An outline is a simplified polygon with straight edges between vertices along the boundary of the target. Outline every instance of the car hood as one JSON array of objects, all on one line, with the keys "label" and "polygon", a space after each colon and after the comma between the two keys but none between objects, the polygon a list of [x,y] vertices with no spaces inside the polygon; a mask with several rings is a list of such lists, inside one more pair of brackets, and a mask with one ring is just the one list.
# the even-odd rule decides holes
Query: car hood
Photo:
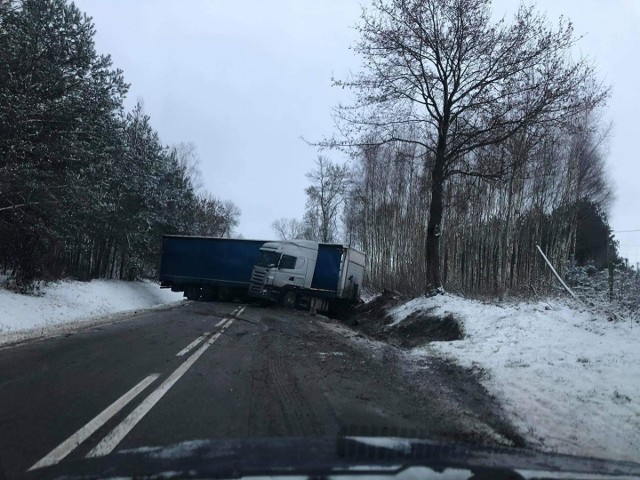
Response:
[{"label": "car hood", "polygon": [[441,443],[428,440],[396,437],[344,436],[336,438],[258,438],[243,440],[195,440],[162,447],[144,447],[120,450],[106,457],[77,460],[30,472],[27,478],[174,478],[237,478],[263,476],[289,478],[293,477],[342,478],[365,475],[381,478],[471,478],[475,480],[483,478],[501,479],[540,478],[570,479],[575,478],[640,478],[640,464],[546,453],[526,450]]}]

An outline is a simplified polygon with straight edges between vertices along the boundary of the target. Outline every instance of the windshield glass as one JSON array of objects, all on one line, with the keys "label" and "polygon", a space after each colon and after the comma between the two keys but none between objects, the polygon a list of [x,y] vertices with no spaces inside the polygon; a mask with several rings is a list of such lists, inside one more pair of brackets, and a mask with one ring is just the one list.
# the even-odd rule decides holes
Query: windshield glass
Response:
[{"label": "windshield glass", "polygon": [[[154,449],[184,443],[198,455],[200,440],[249,442],[249,456],[218,449],[232,467],[214,478],[226,475],[248,458],[277,461],[250,442],[266,439],[340,439],[340,452],[361,452],[342,443],[346,437],[363,437],[361,445],[407,454],[419,451],[404,440],[411,435],[434,442],[520,448],[640,463],[640,164],[635,143],[640,125],[640,67],[634,45],[640,45],[640,0],[378,0],[210,1],[0,0],[0,480],[22,478],[28,469],[138,452],[177,463],[165,471],[191,472],[179,448],[165,457]],[[297,451],[275,441],[296,465]],[[298,450],[314,455],[308,443],[299,443]]]},{"label": "windshield glass", "polygon": [[256,265],[256,266],[268,268],[272,268],[277,266],[280,258],[280,253],[275,252],[271,251],[261,251],[260,256]]}]

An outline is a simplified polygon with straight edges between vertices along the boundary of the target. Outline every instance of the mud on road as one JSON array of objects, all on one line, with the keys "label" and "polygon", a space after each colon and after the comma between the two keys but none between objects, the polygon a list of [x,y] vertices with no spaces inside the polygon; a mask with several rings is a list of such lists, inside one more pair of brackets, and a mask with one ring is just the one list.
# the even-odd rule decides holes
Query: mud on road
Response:
[{"label": "mud on road", "polygon": [[261,335],[254,356],[252,390],[253,400],[252,411],[262,413],[254,419],[253,431],[258,427],[267,436],[292,435],[310,436],[335,434],[341,431],[366,432],[370,434],[409,435],[438,440],[487,445],[524,446],[523,440],[504,418],[497,402],[478,381],[482,372],[465,369],[436,356],[416,357],[400,345],[374,339],[335,320],[302,312],[267,309],[260,321],[267,334]]}]

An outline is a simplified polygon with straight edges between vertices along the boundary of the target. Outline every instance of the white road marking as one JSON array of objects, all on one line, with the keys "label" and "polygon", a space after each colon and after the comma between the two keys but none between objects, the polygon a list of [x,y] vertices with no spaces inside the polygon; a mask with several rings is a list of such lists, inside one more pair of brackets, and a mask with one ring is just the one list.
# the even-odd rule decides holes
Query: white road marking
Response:
[{"label": "white road marking", "polygon": [[148,386],[160,376],[159,374],[151,374],[118,399],[93,419],[30,468],[29,471],[47,466],[53,465],[62,460],[124,407]]},{"label": "white road marking", "polygon": [[134,427],[186,372],[197,360],[222,334],[233,322],[234,318],[230,318],[228,322],[219,332],[214,335],[174,371],[159,387],[146,397],[138,407],[133,411],[118,425],[97,444],[86,456],[86,458],[104,456],[112,452],[115,448]]},{"label": "white road marking", "polygon": [[183,356],[194,348],[199,344],[209,335],[210,335],[210,332],[207,332],[202,335],[189,344],[189,345],[176,354],[176,356]]},{"label": "white road marking", "polygon": [[[233,310],[230,316],[240,316],[246,307],[247,306],[240,306]],[[224,318],[218,322],[215,326],[215,327],[219,327],[220,326],[228,320],[228,318]]]}]

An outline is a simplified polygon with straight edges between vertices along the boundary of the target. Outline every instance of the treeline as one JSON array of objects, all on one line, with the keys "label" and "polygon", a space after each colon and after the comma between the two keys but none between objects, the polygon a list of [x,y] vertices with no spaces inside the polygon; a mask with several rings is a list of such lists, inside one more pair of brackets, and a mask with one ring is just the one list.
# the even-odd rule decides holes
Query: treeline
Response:
[{"label": "treeline", "polygon": [[[592,263],[598,269],[605,268],[608,252],[614,260],[617,256],[613,243],[607,253],[609,230],[605,211],[612,199],[612,192],[607,180],[602,144],[605,133],[592,116],[586,116],[570,126],[528,130],[504,143],[484,149],[480,154],[496,162],[505,156],[519,157],[510,170],[498,178],[475,176],[454,176],[447,183],[444,195],[446,211],[441,230],[441,265],[444,289],[462,293],[500,295],[509,292],[523,294],[546,291],[555,284],[551,273],[535,246],[540,246],[562,276],[571,265]],[[410,294],[424,293],[426,287],[425,254],[430,178],[424,167],[426,160],[417,149],[399,145],[363,147],[353,167],[349,192],[345,198],[344,224],[345,240],[367,252],[369,286],[377,290],[387,288]]]},{"label": "treeline", "polygon": [[[593,111],[566,124],[526,130],[503,143],[482,149],[484,170],[478,170],[476,176],[455,176],[448,181],[444,195],[446,211],[441,231],[441,262],[444,289],[458,293],[488,295],[547,293],[554,285],[552,274],[537,249],[538,244],[562,276],[574,265],[593,265],[597,271],[606,268],[608,260],[619,261],[614,242],[608,242],[611,231],[608,225],[606,211],[612,200],[612,190],[607,178],[604,150],[608,131]],[[418,147],[395,143],[380,145],[373,141],[361,149],[349,164],[339,165],[321,156],[308,176],[307,207],[303,219],[280,219],[273,224],[275,233],[282,239],[300,238],[349,244],[367,253],[367,287],[377,291],[388,289],[411,295],[424,293],[427,286],[425,245],[427,232],[431,182],[428,166],[432,160]],[[492,166],[506,157],[518,159],[504,175],[491,179]]]},{"label": "treeline", "polygon": [[53,279],[68,276],[85,279],[100,277],[129,279],[156,275],[162,234],[181,233],[208,235],[230,235],[238,221],[239,211],[233,204],[200,192],[195,151],[190,145],[164,146],[139,104],[130,112],[125,111],[124,100],[128,87],[120,70],[113,68],[110,56],[96,53],[94,42],[95,29],[91,20],[67,0],[4,0],[0,5],[0,266],[14,278],[18,286],[26,286],[36,279]]}]

